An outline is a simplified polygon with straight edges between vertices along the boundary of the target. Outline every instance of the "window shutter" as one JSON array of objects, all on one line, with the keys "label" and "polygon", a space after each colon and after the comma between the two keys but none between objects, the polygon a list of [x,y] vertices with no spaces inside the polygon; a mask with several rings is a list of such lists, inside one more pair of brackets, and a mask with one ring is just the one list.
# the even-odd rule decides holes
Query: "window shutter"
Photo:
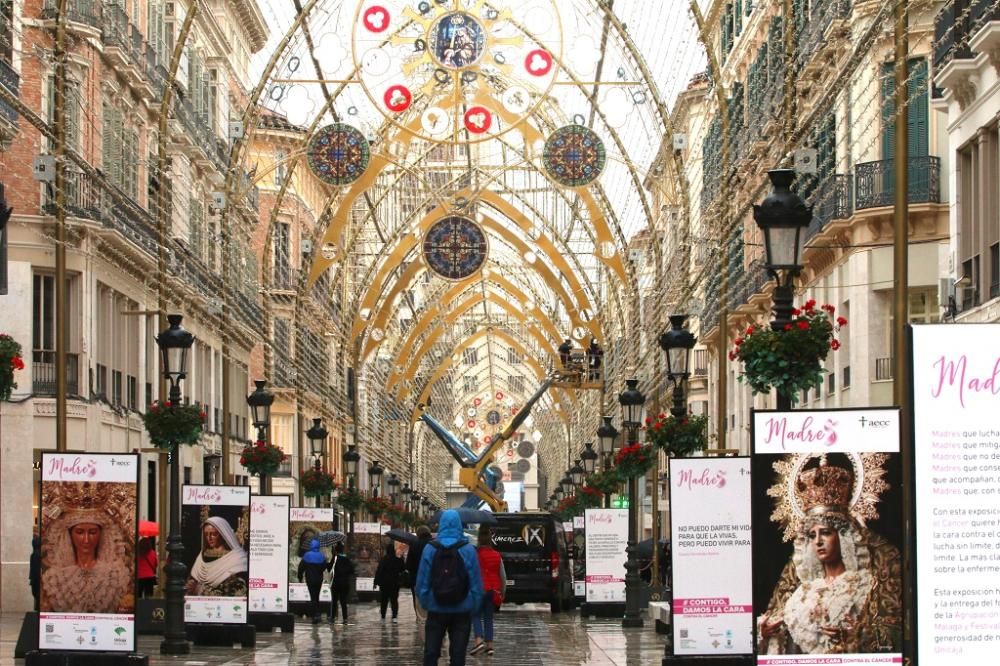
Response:
[{"label": "window shutter", "polygon": [[916,59],[909,62],[909,109],[908,133],[909,153],[911,157],[929,155],[928,83],[927,74],[927,61],[923,59]]}]

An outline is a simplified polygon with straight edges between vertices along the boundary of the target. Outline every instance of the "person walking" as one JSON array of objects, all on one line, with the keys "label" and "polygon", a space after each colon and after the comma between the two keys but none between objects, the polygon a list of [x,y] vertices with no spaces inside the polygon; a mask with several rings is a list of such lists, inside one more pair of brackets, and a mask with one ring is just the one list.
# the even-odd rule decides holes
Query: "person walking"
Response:
[{"label": "person walking", "polygon": [[38,612],[39,608],[40,578],[41,578],[41,540],[38,535],[34,535],[32,539],[32,551],[29,560],[29,582],[34,600],[34,610]]},{"label": "person walking", "polygon": [[332,596],[330,610],[330,623],[336,622],[338,602],[342,612],[342,621],[346,626],[348,619],[347,609],[351,583],[355,572],[353,563],[344,553],[344,543],[336,543],[334,556],[328,566],[333,573],[330,587]]},{"label": "person walking", "polygon": [[157,581],[157,570],[158,562],[152,538],[148,537],[144,537],[139,540],[139,544],[137,558],[137,567],[138,589],[139,596],[145,598],[152,597]]},{"label": "person walking", "polygon": [[480,606],[483,594],[483,584],[476,550],[464,536],[458,511],[446,510],[441,514],[437,539],[431,541],[424,547],[417,575],[416,591],[420,602],[428,611],[425,626],[424,666],[437,666],[444,637],[447,632],[449,643],[449,662],[451,666],[465,666],[472,612]]},{"label": "person walking", "polygon": [[494,610],[498,609],[504,595],[506,586],[506,575],[502,558],[499,552],[493,547],[492,534],[489,526],[483,525],[479,527],[477,554],[482,577],[484,592],[480,607],[473,611],[473,631],[475,638],[475,644],[469,654],[476,655],[484,652],[491,657],[494,653],[493,639],[494,635]]},{"label": "person walking", "polygon": [[303,554],[298,566],[297,575],[299,583],[305,582],[310,596],[311,606],[312,624],[319,624],[322,616],[320,604],[320,596],[324,575],[328,567],[327,559],[320,549],[320,542],[314,538],[310,544],[310,550]]},{"label": "person walking", "polygon": [[419,626],[426,622],[426,611],[418,599],[416,584],[420,562],[424,548],[431,540],[432,534],[429,528],[425,524],[416,528],[417,541],[409,546],[406,561],[406,567],[410,580],[410,586],[413,602],[415,616]]},{"label": "person walking", "polygon": [[397,619],[399,606],[400,577],[405,571],[405,563],[396,553],[394,544],[390,543],[386,547],[385,553],[380,561],[375,574],[374,583],[379,589],[379,594],[381,618],[385,620],[387,607],[391,605],[393,622]]}]

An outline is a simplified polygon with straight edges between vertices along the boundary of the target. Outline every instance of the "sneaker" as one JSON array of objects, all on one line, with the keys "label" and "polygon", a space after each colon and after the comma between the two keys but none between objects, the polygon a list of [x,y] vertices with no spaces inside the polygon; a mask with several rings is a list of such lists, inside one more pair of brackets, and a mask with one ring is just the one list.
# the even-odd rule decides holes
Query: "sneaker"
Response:
[{"label": "sneaker", "polygon": [[392,616],[391,620],[392,620],[393,623],[396,623],[398,620],[396,616]]},{"label": "sneaker", "polygon": [[493,648],[489,648],[486,652],[487,656],[493,656],[494,654],[494,650]]},{"label": "sneaker", "polygon": [[486,649],[486,645],[483,641],[477,644],[470,650],[469,655],[477,655],[481,653]]}]

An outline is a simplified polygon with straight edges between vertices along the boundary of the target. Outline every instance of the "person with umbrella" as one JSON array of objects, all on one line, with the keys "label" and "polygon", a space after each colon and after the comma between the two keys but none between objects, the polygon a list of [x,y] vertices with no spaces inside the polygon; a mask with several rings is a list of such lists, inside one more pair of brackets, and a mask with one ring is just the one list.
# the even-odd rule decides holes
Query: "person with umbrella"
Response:
[{"label": "person with umbrella", "polygon": [[336,619],[337,606],[339,602],[342,613],[343,624],[347,625],[347,610],[350,591],[350,585],[355,572],[354,565],[345,553],[344,542],[336,542],[334,558],[328,563],[328,569],[333,572],[331,583],[331,594],[330,619],[331,625]]},{"label": "person with umbrella", "polygon": [[406,560],[406,567],[410,580],[415,615],[418,623],[423,624],[426,620],[427,615],[425,610],[421,605],[417,593],[416,585],[419,567],[424,548],[431,540],[432,534],[430,529],[425,525],[420,525],[416,531],[416,541],[410,544]]},{"label": "person with umbrella", "polygon": [[386,547],[384,555],[378,565],[374,578],[374,585],[379,588],[379,594],[381,618],[385,621],[387,606],[391,605],[393,622],[397,620],[399,606],[398,599],[400,587],[400,577],[405,571],[405,563],[396,553],[394,544],[390,542]]},{"label": "person with umbrella", "polygon": [[310,549],[303,555],[298,567],[297,576],[299,582],[305,582],[310,596],[312,620],[313,624],[318,624],[321,619],[319,600],[324,575],[328,565],[327,559],[320,549],[320,541],[314,538],[310,544]]},{"label": "person with umbrella", "polygon": [[137,564],[138,592],[139,596],[145,598],[152,597],[157,581],[158,560],[152,536],[143,536],[138,542]]}]

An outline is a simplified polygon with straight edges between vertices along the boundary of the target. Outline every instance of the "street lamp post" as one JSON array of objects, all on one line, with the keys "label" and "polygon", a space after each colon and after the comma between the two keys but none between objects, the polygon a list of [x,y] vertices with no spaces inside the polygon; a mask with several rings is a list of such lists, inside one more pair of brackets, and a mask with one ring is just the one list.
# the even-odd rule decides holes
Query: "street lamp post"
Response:
[{"label": "street lamp post", "polygon": [[[166,577],[165,594],[165,623],[164,638],[160,646],[161,654],[188,654],[191,646],[187,640],[184,618],[184,590],[187,568],[183,562],[183,545],[180,530],[181,525],[179,461],[179,445],[175,440],[170,447],[170,523],[166,549],[169,554],[169,561],[165,568]],[[167,317],[170,326],[156,338],[162,357],[162,369],[164,377],[169,383],[169,401],[171,405],[179,405],[182,400],[180,383],[186,376],[186,366],[187,354],[193,344],[194,336],[181,327],[182,315],[172,314]]]},{"label": "street lamp post", "polygon": [[585,468],[583,467],[581,458],[577,458],[574,463],[574,464],[569,470],[569,475],[573,482],[575,488],[579,488],[582,484],[586,474]]},{"label": "street lamp post", "polygon": [[403,484],[403,486],[400,492],[402,497],[403,505],[407,512],[409,512],[412,510],[411,499],[413,492],[408,483],[408,482]]},{"label": "street lamp post", "polygon": [[[274,395],[265,389],[266,380],[255,380],[255,390],[247,396],[246,402],[251,409],[252,421],[257,430],[257,441],[268,442],[268,435],[267,430],[270,425],[270,410],[274,400]],[[269,481],[266,474],[259,473],[259,494],[264,495],[269,493]]]},{"label": "street lamp post", "polygon": [[372,498],[375,498],[379,496],[382,476],[384,472],[384,468],[380,465],[378,460],[375,460],[368,468],[369,486]]},{"label": "street lamp post", "polygon": [[[597,433],[600,450],[603,460],[603,471],[607,472],[611,469],[612,463],[612,458],[615,448],[615,444],[618,439],[619,431],[612,425],[612,416],[604,416],[602,425],[598,428]],[[611,493],[605,493],[604,504],[605,508],[611,508]]]},{"label": "street lamp post", "polygon": [[587,442],[584,449],[580,452],[580,459],[586,476],[589,476],[595,472],[596,462],[598,458],[598,454],[594,449],[592,442]]},{"label": "street lamp post", "polygon": [[[343,459],[344,469],[348,479],[348,487],[350,491],[355,491],[356,480],[360,458],[360,454],[356,450],[356,445],[350,444],[347,451],[344,452]],[[354,511],[350,510],[348,513],[349,523],[349,531],[353,531]]]},{"label": "street lamp post", "polygon": [[[794,280],[802,270],[801,257],[805,231],[812,220],[812,207],[807,206],[800,196],[790,190],[795,174],[794,169],[775,169],[767,172],[774,189],[760,205],[754,205],[754,218],[764,237],[765,255],[764,269],[777,281],[772,297],[774,318],[771,323],[772,331],[783,331],[792,319],[794,292]],[[779,391],[777,395],[777,406],[779,410],[791,410],[791,398]]]},{"label": "street lamp post", "polygon": [[[639,566],[637,557],[638,539],[638,478],[633,476],[628,479],[629,515],[628,539],[625,583],[626,591],[625,613],[622,622],[624,628],[643,627],[640,606],[640,590],[641,580],[638,572]],[[642,419],[645,397],[638,389],[638,380],[630,379],[626,381],[626,389],[618,396],[622,411],[623,423],[630,446],[638,441],[638,434]]]},{"label": "street lamp post", "polygon": [[[323,427],[320,418],[313,418],[313,425],[307,430],[306,436],[310,443],[310,449],[311,453],[314,458],[314,469],[318,471],[322,470],[322,462],[326,453],[327,439],[329,434],[328,430]],[[320,502],[317,498],[317,506]]]},{"label": "street lamp post", "polygon": [[387,483],[389,490],[389,496],[391,504],[396,505],[398,501],[400,481],[395,473],[391,473],[387,481]]},{"label": "street lamp post", "polygon": [[688,411],[686,401],[687,382],[690,376],[689,368],[690,358],[690,353],[696,342],[695,336],[684,328],[688,315],[670,315],[671,328],[660,336],[659,341],[660,346],[667,353],[667,373],[674,386],[673,391],[673,402],[670,413],[677,418],[683,417]]}]

